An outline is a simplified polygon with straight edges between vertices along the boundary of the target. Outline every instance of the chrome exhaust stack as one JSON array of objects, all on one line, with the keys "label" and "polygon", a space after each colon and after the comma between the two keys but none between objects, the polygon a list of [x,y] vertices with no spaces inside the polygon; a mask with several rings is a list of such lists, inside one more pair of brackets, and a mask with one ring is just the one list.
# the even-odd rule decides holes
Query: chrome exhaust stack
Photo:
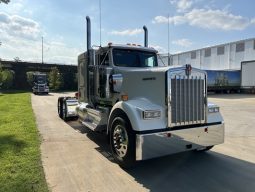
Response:
[{"label": "chrome exhaust stack", "polygon": [[148,30],[146,26],[143,26],[144,34],[144,47],[148,47]]},{"label": "chrome exhaust stack", "polygon": [[93,60],[92,54],[90,53],[92,53],[91,40],[91,21],[89,16],[87,16],[86,19],[87,37],[87,59],[88,57],[86,68],[86,88],[87,98],[89,105],[93,106],[93,103],[91,99],[91,92],[89,87],[91,83],[90,81],[89,70],[89,65],[91,65],[91,61]]},{"label": "chrome exhaust stack", "polygon": [[87,52],[90,48],[91,50],[91,21],[89,16],[86,17],[87,25]]}]

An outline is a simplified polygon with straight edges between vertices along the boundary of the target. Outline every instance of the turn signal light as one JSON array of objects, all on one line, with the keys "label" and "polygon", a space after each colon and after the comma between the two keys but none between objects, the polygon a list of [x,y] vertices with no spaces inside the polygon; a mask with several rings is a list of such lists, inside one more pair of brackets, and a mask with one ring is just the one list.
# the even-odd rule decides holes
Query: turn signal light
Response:
[{"label": "turn signal light", "polygon": [[128,99],[128,95],[121,95],[121,100],[123,101],[127,101]]},{"label": "turn signal light", "polygon": [[76,99],[80,98],[81,94],[80,92],[76,92],[75,94],[75,98],[78,98]]}]

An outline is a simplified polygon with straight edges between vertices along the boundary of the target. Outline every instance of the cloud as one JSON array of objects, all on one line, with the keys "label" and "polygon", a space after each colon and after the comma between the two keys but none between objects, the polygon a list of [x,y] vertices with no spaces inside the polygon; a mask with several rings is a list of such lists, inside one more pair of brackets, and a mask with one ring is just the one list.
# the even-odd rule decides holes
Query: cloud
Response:
[{"label": "cloud", "polygon": [[4,23],[8,24],[10,21],[10,19],[8,15],[2,12],[0,12],[0,23]]},{"label": "cloud", "polygon": [[163,16],[156,16],[152,22],[152,23],[156,24],[157,23],[168,23],[168,19],[170,24],[174,24],[177,25],[182,24],[187,22],[185,18],[186,17],[181,16],[177,16],[169,17],[170,18]]},{"label": "cloud", "polygon": [[248,19],[238,15],[234,15],[230,13],[225,10],[209,10],[199,9],[195,9],[185,15],[186,18],[190,25],[197,26],[203,28],[213,29],[230,30],[242,30],[249,26],[250,23]]},{"label": "cloud", "polygon": [[149,45],[149,47],[151,47],[158,51],[159,53],[163,53],[167,52],[166,49],[158,45]]},{"label": "cloud", "polygon": [[126,29],[128,30],[119,31],[115,30],[111,32],[109,33],[113,35],[126,36],[132,36],[143,33],[143,30],[141,29]]},{"label": "cloud", "polygon": [[[18,57],[24,61],[41,62],[41,37],[42,33],[41,26],[35,21],[31,19],[22,17],[18,15],[9,15],[0,11],[0,39],[2,43],[1,48],[1,55],[2,59],[12,60],[13,58]],[[82,52],[81,48],[74,47],[70,47],[64,42],[64,38],[62,38],[56,34],[55,37],[49,38],[45,32],[44,51],[44,61],[50,63],[75,64],[77,63],[77,56]]]},{"label": "cloud", "polygon": [[255,24],[255,19],[254,17],[251,21],[251,24]]},{"label": "cloud", "polygon": [[[39,38],[37,41],[19,38],[15,38],[11,36],[6,35],[2,38],[1,36],[1,41],[3,42],[1,48],[1,55],[2,59],[7,60],[11,60],[15,57],[18,57],[23,61],[41,62],[41,48],[42,44]],[[72,64],[76,64],[77,62],[77,56],[82,52],[82,48],[71,47],[66,44],[62,41],[52,41],[49,39],[45,38],[44,45],[44,62],[49,63]]]},{"label": "cloud", "polygon": [[185,39],[180,39],[172,41],[172,44],[177,45],[183,47],[187,47],[185,48],[190,47],[193,43],[188,39],[187,39],[183,38]]},{"label": "cloud", "polygon": [[194,3],[194,1],[192,0],[170,0],[170,4],[175,5],[177,10],[177,12],[185,12],[191,8]]},{"label": "cloud", "polygon": [[177,4],[177,9],[178,7],[177,11],[180,12],[184,12],[191,8],[192,4],[193,6],[193,1],[189,0],[179,0]]},{"label": "cloud", "polygon": [[[186,23],[192,26],[209,29],[217,29],[226,31],[235,30],[242,30],[252,24],[252,20],[251,22],[248,18],[243,17],[239,15],[234,15],[226,10],[222,10],[202,9],[193,9],[191,11],[179,16],[174,16],[169,18],[169,22],[172,24],[178,25]],[[161,16],[156,16],[152,22],[155,23],[167,23],[168,21],[167,17]]]},{"label": "cloud", "polygon": [[11,36],[18,37],[20,37],[32,40],[38,38],[39,35],[41,30],[39,25],[36,21],[26,18],[16,15],[12,15],[12,16],[2,12],[0,12],[0,25],[1,31],[2,33],[6,33]]}]

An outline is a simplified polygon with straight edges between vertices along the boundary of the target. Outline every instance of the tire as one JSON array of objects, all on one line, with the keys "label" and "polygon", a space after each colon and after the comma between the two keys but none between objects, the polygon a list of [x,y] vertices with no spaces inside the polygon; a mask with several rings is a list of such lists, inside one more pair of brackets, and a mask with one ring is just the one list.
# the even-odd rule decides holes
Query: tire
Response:
[{"label": "tire", "polygon": [[62,110],[63,118],[61,118],[65,121],[69,120],[68,119],[67,114],[67,106],[66,101],[67,100],[63,99],[62,106]]},{"label": "tire", "polygon": [[200,152],[204,152],[208,151],[214,147],[215,146],[207,146],[209,147],[205,147],[204,149],[199,150],[199,149],[195,151]]},{"label": "tire", "polygon": [[58,114],[61,119],[63,119],[63,98],[61,97],[59,98],[58,99],[58,107],[57,105],[58,109]]},{"label": "tire", "polygon": [[110,132],[110,145],[112,153],[113,156],[116,162],[123,168],[129,168],[134,166],[136,162],[135,157],[135,134],[128,119],[125,115],[120,115],[116,117],[115,117],[112,122]]}]

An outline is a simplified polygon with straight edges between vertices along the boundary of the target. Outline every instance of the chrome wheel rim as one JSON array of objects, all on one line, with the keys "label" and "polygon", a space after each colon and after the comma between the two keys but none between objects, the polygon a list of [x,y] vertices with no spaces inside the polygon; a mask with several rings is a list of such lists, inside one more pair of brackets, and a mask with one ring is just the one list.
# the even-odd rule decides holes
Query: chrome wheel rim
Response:
[{"label": "chrome wheel rim", "polygon": [[124,157],[126,155],[128,147],[128,136],[126,130],[123,126],[119,125],[117,125],[114,130],[113,135],[113,142],[114,148],[116,152],[119,157]]}]

